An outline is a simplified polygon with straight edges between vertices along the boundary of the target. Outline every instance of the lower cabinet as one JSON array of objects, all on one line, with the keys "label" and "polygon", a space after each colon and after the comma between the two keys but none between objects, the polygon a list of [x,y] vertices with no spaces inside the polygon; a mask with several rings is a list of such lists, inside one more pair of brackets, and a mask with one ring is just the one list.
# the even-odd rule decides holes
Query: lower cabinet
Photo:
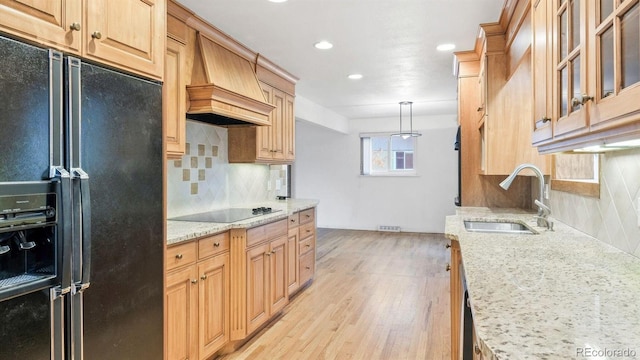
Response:
[{"label": "lower cabinet", "polygon": [[451,312],[450,316],[451,322],[451,360],[463,360],[462,354],[463,330],[462,322],[464,318],[464,303],[463,305],[464,291],[463,278],[461,274],[461,267],[462,263],[459,242],[451,239],[451,244],[446,246],[451,248],[451,261],[446,270],[450,272],[450,308]]},{"label": "lower cabinet", "polygon": [[230,283],[229,233],[225,232],[220,234],[173,246],[167,249],[167,269],[165,298],[166,306],[166,315],[167,359],[208,359],[229,341]]},{"label": "lower cabinet", "polygon": [[286,222],[282,220],[282,231],[272,240],[267,239],[246,250],[247,278],[247,334],[251,333],[257,329],[275,314],[284,308],[288,301],[287,270],[287,243]]}]

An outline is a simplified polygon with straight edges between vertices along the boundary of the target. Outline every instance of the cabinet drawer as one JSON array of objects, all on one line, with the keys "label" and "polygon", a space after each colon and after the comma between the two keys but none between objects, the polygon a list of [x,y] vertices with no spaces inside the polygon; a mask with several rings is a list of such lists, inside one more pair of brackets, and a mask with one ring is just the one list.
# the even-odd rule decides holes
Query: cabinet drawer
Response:
[{"label": "cabinet drawer", "polygon": [[283,235],[287,235],[288,231],[287,223],[287,219],[283,219],[276,222],[270,223],[265,226],[266,239],[270,240]]},{"label": "cabinet drawer", "polygon": [[299,221],[300,217],[299,218],[299,213],[296,213],[289,216],[288,227],[291,228],[295,227],[299,225]]},{"label": "cabinet drawer", "polygon": [[315,270],[315,252],[311,251],[300,257],[300,269],[299,267],[300,283],[301,285],[309,280],[313,277]]},{"label": "cabinet drawer", "polygon": [[300,234],[299,232],[300,239],[304,239],[311,236],[315,235],[315,222],[310,222],[312,223],[307,223],[300,226]]},{"label": "cabinet drawer", "polygon": [[300,216],[299,223],[302,224],[310,222],[315,222],[315,207],[310,209],[299,212]]},{"label": "cabinet drawer", "polygon": [[246,242],[246,246],[249,247],[262,242],[266,240],[266,231],[265,233],[266,226],[264,225],[248,229],[246,235],[247,237]]},{"label": "cabinet drawer", "polygon": [[203,259],[210,256],[229,250],[230,240],[229,232],[225,232],[216,235],[204,238],[198,240],[198,259]]},{"label": "cabinet drawer", "polygon": [[304,239],[299,242],[299,254],[302,255],[306,253],[307,253],[315,248],[315,237],[309,237],[305,239]]},{"label": "cabinet drawer", "polygon": [[178,267],[195,263],[196,259],[196,255],[197,245],[195,241],[190,241],[190,242],[178,245],[172,246],[167,248],[166,255],[166,265],[167,271]]}]

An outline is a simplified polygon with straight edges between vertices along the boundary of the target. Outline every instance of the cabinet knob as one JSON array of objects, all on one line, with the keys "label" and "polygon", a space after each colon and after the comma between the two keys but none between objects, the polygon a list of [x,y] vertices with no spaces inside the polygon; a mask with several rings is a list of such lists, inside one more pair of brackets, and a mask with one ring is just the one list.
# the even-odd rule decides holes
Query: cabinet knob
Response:
[{"label": "cabinet knob", "polygon": [[446,271],[450,271],[451,270],[451,266],[452,265],[448,264],[446,266]]},{"label": "cabinet knob", "polygon": [[203,275],[199,278],[201,278],[201,280],[206,280],[207,279],[207,275],[205,275],[207,274]]},{"label": "cabinet knob", "polygon": [[311,217],[308,213],[306,216],[306,218],[310,218]]},{"label": "cabinet knob", "polygon": [[218,247],[221,245],[219,244],[221,243],[217,242],[213,244],[214,247]]},{"label": "cabinet knob", "polygon": [[448,244],[445,245],[445,248],[448,248],[446,249],[451,248],[451,244],[446,243]]},{"label": "cabinet knob", "polygon": [[102,38],[102,35],[100,31],[96,31],[94,32],[93,32],[91,36],[93,37],[91,38],[97,39],[98,39],[98,40]]},{"label": "cabinet knob", "polygon": [[305,269],[310,270],[311,269],[310,266],[306,266]]},{"label": "cabinet knob", "polygon": [[192,279],[191,282],[192,284],[196,284],[198,280],[196,279]]},{"label": "cabinet knob", "polygon": [[274,250],[272,250],[271,253],[274,254],[277,252]]},{"label": "cabinet knob", "polygon": [[289,220],[293,223],[295,223],[295,219],[293,219]]},{"label": "cabinet knob", "polygon": [[183,254],[178,254],[174,257],[177,259],[182,259],[183,258]]},{"label": "cabinet knob", "polygon": [[70,25],[70,29],[74,31],[80,31],[81,29],[81,24],[76,22],[75,22]]},{"label": "cabinet knob", "polygon": [[551,121],[551,118],[547,117],[543,117],[540,121],[543,123],[546,123]]},{"label": "cabinet knob", "polygon": [[306,247],[310,247],[310,244],[306,244]]},{"label": "cabinet knob", "polygon": [[479,112],[483,110],[483,107],[478,107],[477,110],[477,112]]},{"label": "cabinet knob", "polygon": [[267,256],[271,256],[271,252],[266,252],[265,255]]}]

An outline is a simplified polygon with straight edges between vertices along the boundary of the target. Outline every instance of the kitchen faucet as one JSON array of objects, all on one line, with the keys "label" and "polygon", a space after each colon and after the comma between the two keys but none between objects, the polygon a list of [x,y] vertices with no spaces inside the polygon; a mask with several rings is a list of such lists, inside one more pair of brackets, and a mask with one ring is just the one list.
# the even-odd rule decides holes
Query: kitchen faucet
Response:
[{"label": "kitchen faucet", "polygon": [[516,167],[512,173],[504,180],[499,185],[505,190],[507,190],[516,177],[519,172],[525,169],[531,169],[537,177],[539,182],[539,200],[537,199],[533,202],[538,206],[537,225],[541,227],[545,227],[549,230],[553,230],[553,222],[547,219],[551,212],[551,210],[548,206],[544,204],[544,189],[545,187],[544,176],[539,168],[532,164],[525,163]]}]

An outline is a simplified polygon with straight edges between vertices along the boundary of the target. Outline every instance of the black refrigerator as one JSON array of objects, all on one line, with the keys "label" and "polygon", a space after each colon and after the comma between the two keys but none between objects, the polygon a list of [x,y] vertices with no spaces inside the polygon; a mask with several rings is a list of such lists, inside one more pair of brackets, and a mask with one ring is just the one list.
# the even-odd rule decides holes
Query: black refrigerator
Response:
[{"label": "black refrigerator", "polygon": [[122,73],[53,50],[41,48],[0,36],[0,360],[59,359],[163,359],[163,175],[161,84]]}]

